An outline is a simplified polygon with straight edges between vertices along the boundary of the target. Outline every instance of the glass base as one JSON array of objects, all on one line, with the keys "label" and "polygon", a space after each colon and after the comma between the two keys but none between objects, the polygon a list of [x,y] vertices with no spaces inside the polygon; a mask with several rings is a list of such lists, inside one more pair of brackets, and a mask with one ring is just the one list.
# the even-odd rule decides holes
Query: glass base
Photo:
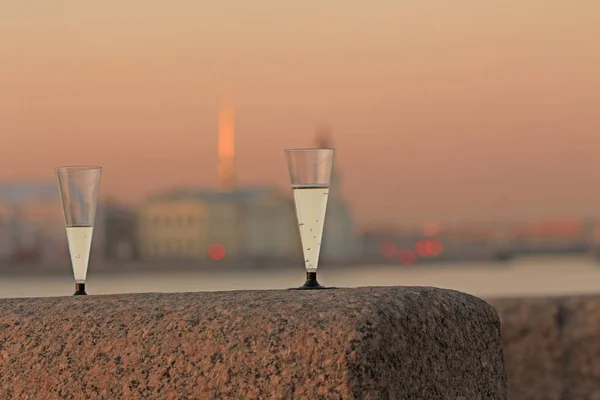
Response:
[{"label": "glass base", "polygon": [[319,284],[316,278],[316,272],[307,272],[307,278],[306,282],[302,286],[295,288],[291,288],[288,290],[318,290],[331,289],[335,289],[335,287],[326,287]]},{"label": "glass base", "polygon": [[85,283],[76,283],[75,286],[75,291],[73,295],[74,296],[83,295],[87,295],[86,291],[85,290]]}]

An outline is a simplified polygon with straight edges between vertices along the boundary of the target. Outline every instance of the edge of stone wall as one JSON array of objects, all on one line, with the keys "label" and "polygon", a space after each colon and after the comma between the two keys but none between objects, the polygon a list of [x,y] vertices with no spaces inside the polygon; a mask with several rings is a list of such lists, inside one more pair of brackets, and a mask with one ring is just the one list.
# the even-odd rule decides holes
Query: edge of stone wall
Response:
[{"label": "edge of stone wall", "polygon": [[488,299],[489,303],[495,307],[502,322],[502,337],[506,369],[508,374],[509,394],[511,400],[527,399],[534,400],[572,400],[600,398],[600,295],[588,295],[545,297],[499,298]]}]

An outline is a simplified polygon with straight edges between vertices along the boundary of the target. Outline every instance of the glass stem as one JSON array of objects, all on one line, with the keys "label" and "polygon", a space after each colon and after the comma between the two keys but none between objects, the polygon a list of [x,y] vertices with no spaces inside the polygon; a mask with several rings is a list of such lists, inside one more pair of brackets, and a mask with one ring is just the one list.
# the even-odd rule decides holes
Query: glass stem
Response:
[{"label": "glass stem", "polygon": [[307,281],[317,281],[317,273],[315,272],[307,272],[306,277]]}]

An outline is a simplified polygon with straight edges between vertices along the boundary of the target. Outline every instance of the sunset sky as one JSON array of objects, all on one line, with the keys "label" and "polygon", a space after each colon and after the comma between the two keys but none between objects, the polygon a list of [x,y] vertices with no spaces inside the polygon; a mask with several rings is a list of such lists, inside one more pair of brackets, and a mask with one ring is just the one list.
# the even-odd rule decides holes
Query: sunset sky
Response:
[{"label": "sunset sky", "polygon": [[220,92],[233,87],[235,101],[238,178],[241,185],[288,184],[283,148],[312,146],[316,127],[324,122],[332,127],[345,192],[362,222],[466,218],[482,218],[496,211],[501,198],[510,198],[512,215],[531,218],[600,215],[600,0],[512,0],[501,2],[470,0],[378,0],[366,1],[314,0],[128,1],[0,1],[0,180],[53,179],[52,167],[67,164],[98,164],[104,166],[101,193],[136,202],[149,192],[179,185],[217,185],[217,134]]}]

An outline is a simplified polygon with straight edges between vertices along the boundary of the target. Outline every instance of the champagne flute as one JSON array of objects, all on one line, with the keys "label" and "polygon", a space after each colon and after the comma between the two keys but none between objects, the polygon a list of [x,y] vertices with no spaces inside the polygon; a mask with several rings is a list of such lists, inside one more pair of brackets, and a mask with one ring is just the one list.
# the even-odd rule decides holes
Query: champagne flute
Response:
[{"label": "champagne flute", "polygon": [[94,166],[64,166],[55,168],[64,215],[69,249],[75,281],[75,295],[87,295],[85,285],[91,247],[94,223],[97,205],[98,193],[102,167]]},{"label": "champagne flute", "polygon": [[327,289],[317,282],[317,271],[325,218],[328,199],[331,174],[335,150],[323,148],[315,149],[288,149],[284,150],[286,162],[288,169],[291,183],[298,226],[300,234],[307,277],[306,282],[299,289]]}]

